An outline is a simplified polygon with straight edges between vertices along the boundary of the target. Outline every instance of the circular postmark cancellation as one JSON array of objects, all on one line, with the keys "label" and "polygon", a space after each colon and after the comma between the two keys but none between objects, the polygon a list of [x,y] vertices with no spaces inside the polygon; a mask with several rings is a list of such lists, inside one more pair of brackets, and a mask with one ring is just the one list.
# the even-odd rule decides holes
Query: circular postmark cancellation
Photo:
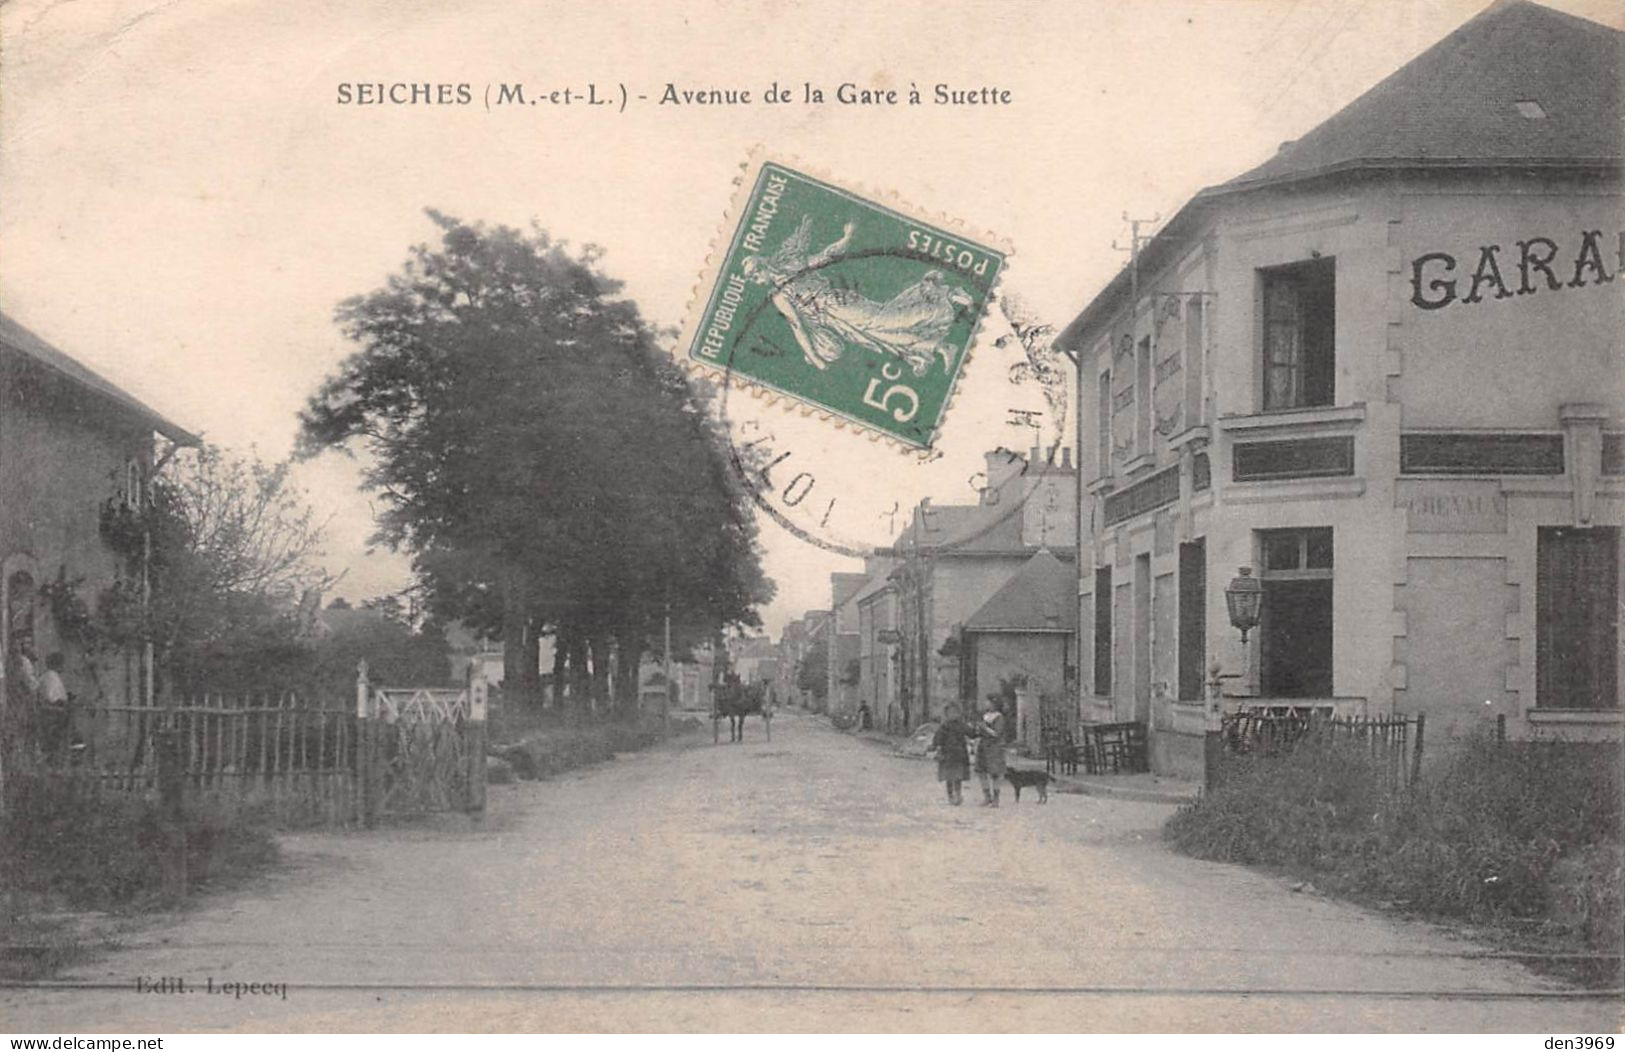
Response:
[{"label": "circular postmark cancellation", "polygon": [[[771,160],[758,159],[749,166],[724,231],[728,240],[700,285],[678,352],[687,365],[709,371],[721,382],[719,408],[732,445],[732,465],[758,507],[790,533],[829,551],[861,558],[907,543],[943,547],[978,544],[1003,530],[1007,541],[1044,543],[1051,526],[1060,545],[1067,509],[1027,507],[1041,493],[1046,505],[1063,503],[1046,483],[1064,432],[1066,395],[1034,379],[1030,350],[998,309],[993,295],[1009,251]],[[1008,331],[980,349],[974,380],[965,381],[967,360],[990,311]],[[931,498],[951,500],[961,485],[977,492],[977,503],[931,509]]]}]

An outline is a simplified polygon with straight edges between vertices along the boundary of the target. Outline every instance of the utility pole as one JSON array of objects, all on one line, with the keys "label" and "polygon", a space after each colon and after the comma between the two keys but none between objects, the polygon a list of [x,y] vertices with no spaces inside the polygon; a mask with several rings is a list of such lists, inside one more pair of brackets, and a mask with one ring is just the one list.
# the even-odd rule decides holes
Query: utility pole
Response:
[{"label": "utility pole", "polygon": [[1138,258],[1141,245],[1152,238],[1148,235],[1143,237],[1140,233],[1142,226],[1148,227],[1160,221],[1160,213],[1150,218],[1133,218],[1124,210],[1121,218],[1131,226],[1131,240],[1129,246],[1119,246],[1114,238],[1112,244],[1113,250],[1130,252],[1130,264],[1131,306],[1130,310],[1131,328],[1134,315],[1137,311],[1139,297],[1138,280]]}]

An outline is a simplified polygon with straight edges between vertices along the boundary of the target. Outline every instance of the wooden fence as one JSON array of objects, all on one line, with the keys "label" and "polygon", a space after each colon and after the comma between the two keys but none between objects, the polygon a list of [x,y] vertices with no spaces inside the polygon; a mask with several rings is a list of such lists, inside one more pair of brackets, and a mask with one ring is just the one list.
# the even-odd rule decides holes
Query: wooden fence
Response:
[{"label": "wooden fence", "polygon": [[[361,797],[356,758],[359,739],[356,714],[349,709],[325,707],[295,693],[198,694],[171,708],[100,706],[83,708],[73,715],[75,735],[84,743],[56,760],[13,764],[12,779],[44,778],[73,783],[82,793],[134,795],[157,800],[163,775],[171,773],[189,801],[228,811],[247,809],[287,826],[350,824],[360,819]],[[171,747],[167,757],[160,757],[160,740],[167,736]],[[160,772],[167,758],[175,770]]]},{"label": "wooden fence", "polygon": [[1284,755],[1308,739],[1336,748],[1366,750],[1390,787],[1403,788],[1419,782],[1424,748],[1425,716],[1331,717],[1308,711],[1281,713],[1244,710],[1221,717],[1221,739],[1225,756],[1232,761],[1238,757],[1270,758]]}]

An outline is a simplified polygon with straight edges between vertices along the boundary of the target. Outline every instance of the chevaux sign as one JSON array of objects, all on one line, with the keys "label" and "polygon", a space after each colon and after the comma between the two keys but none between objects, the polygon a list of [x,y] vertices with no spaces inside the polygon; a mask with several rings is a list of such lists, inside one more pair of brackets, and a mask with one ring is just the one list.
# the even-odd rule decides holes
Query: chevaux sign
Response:
[{"label": "chevaux sign", "polygon": [[1445,252],[1429,252],[1411,260],[1412,303],[1423,310],[1438,310],[1453,304],[1472,305],[1488,299],[1499,300],[1536,293],[1612,283],[1625,269],[1625,230],[1616,234],[1607,250],[1614,268],[1611,272],[1604,256],[1606,240],[1601,230],[1588,230],[1560,241],[1541,236],[1513,242],[1509,250],[1498,244],[1480,245],[1470,274],[1456,256]]}]

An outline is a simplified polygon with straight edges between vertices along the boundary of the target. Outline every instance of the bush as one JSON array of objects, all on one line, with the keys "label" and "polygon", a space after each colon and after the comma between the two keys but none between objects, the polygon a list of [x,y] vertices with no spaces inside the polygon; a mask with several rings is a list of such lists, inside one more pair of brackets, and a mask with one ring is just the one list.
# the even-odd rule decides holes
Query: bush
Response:
[{"label": "bush", "polygon": [[[648,748],[663,739],[659,721],[615,722],[582,726],[557,726],[527,734],[516,742],[494,745],[488,751],[507,762],[520,779],[545,778],[572,769],[612,759],[616,753],[633,752]],[[694,730],[701,724],[690,716],[671,719],[672,734],[679,734]]]},{"label": "bush", "polygon": [[[0,828],[0,885],[52,908],[87,910],[149,909],[164,904],[164,871],[168,844],[156,804],[120,795],[99,796],[66,780],[51,779],[15,787]],[[276,861],[276,843],[260,824],[208,810],[189,814],[186,823],[187,872],[192,887],[220,885],[247,876]]]},{"label": "bush", "polygon": [[1621,937],[1621,772],[1618,746],[1546,742],[1499,743],[1477,739],[1462,744],[1412,792],[1390,788],[1382,768],[1359,743],[1308,738],[1281,756],[1232,759],[1224,783],[1171,818],[1164,833],[1178,850],[1201,858],[1277,867],[1314,880],[1333,890],[1392,903],[1427,915],[1482,921],[1536,920],[1547,934],[1594,949],[1617,952]]}]

